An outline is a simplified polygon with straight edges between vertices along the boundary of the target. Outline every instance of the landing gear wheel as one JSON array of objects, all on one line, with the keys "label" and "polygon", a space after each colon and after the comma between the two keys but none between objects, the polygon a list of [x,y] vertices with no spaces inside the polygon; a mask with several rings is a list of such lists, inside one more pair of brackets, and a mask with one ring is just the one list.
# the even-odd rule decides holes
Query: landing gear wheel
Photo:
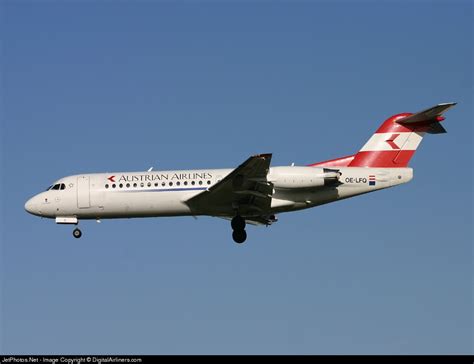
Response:
[{"label": "landing gear wheel", "polygon": [[73,230],[73,236],[76,238],[80,238],[82,235],[82,233],[80,229],[77,228]]},{"label": "landing gear wheel", "polygon": [[245,242],[246,238],[247,238],[247,234],[245,230],[241,229],[242,230],[234,230],[232,234],[233,239],[236,243],[240,244],[244,242]]},{"label": "landing gear wheel", "polygon": [[239,215],[236,215],[231,221],[231,226],[234,231],[240,230],[244,230],[246,225],[245,219],[243,218]]}]

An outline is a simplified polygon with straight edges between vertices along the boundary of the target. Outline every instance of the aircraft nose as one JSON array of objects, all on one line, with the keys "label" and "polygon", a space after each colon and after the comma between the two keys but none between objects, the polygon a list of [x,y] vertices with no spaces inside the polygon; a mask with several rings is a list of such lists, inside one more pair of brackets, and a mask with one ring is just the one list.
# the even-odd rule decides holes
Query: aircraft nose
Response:
[{"label": "aircraft nose", "polygon": [[32,197],[25,203],[24,207],[27,212],[31,214],[37,214],[37,204],[35,201],[35,197]]}]

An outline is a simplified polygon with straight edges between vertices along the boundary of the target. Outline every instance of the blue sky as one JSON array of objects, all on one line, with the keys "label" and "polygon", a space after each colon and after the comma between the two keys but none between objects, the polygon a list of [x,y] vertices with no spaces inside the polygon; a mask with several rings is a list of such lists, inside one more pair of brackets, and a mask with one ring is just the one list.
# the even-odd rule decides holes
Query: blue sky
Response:
[{"label": "blue sky", "polygon": [[[471,1],[419,2],[204,2],[8,1],[0,1],[1,67],[1,150],[2,156],[1,353],[111,353],[174,354],[178,353],[359,354],[433,354],[472,353],[472,155],[472,43],[473,6]],[[273,165],[305,164],[354,153],[361,147],[381,122],[394,113],[418,111],[444,101],[460,103],[445,115],[448,134],[426,137],[412,161],[414,180],[407,185],[300,212],[279,215],[280,222],[268,228],[248,228],[249,238],[241,247],[231,241],[229,222],[205,217],[120,220],[82,223],[83,239],[73,240],[70,228],[26,214],[23,202],[62,176],[85,172],[124,171],[234,167],[254,153],[273,152]]]}]

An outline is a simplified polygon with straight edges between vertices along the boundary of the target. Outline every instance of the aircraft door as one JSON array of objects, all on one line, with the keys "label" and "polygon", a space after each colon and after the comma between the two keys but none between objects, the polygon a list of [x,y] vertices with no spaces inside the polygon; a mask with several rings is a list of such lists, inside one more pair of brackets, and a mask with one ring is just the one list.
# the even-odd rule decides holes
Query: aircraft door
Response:
[{"label": "aircraft door", "polygon": [[81,176],[77,177],[77,200],[78,208],[89,208],[90,206],[90,183],[89,176]]}]

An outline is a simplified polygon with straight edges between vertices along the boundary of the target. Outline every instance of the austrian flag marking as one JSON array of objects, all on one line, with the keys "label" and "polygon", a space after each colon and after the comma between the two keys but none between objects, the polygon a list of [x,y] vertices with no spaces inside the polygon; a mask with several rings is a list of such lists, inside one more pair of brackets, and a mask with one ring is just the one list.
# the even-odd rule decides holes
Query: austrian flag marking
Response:
[{"label": "austrian flag marking", "polygon": [[115,175],[113,176],[111,176],[107,178],[110,182],[115,182],[114,177],[115,179]]},{"label": "austrian flag marking", "polygon": [[369,175],[368,178],[369,176],[368,180],[369,182],[369,186],[375,186],[376,183],[376,179],[375,175]]}]

